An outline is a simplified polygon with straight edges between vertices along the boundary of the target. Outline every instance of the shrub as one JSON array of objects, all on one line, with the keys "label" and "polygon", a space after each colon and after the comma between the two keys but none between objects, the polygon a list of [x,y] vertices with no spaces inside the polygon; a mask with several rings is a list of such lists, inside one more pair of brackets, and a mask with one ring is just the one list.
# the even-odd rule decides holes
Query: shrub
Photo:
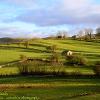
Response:
[{"label": "shrub", "polygon": [[74,71],[69,73],[71,74],[69,75],[75,75],[73,76],[81,75],[83,74],[79,71]]},{"label": "shrub", "polygon": [[23,61],[27,60],[27,57],[24,55],[20,55],[20,60]]},{"label": "shrub", "polygon": [[54,52],[56,52],[57,48],[57,46],[55,45],[50,46],[46,47],[47,51],[51,53]]},{"label": "shrub", "polygon": [[68,50],[64,50],[61,54],[61,55],[66,57],[67,55]]},{"label": "shrub", "polygon": [[59,54],[57,53],[53,53],[50,58],[49,58],[51,63],[54,64],[55,64],[59,62]]},{"label": "shrub", "polygon": [[47,75],[60,76],[65,76],[66,75],[66,71],[64,65],[63,67],[61,63],[53,65],[49,65],[49,66],[46,65],[42,66],[41,63],[35,62],[30,62],[24,61],[26,62],[20,62],[22,63],[18,64],[19,73],[22,75]]},{"label": "shrub", "polygon": [[26,62],[18,64],[19,73],[23,75],[25,75],[29,74],[29,67],[30,65]]},{"label": "shrub", "polygon": [[96,75],[100,75],[100,61],[97,61],[95,65],[94,69],[93,69]]},{"label": "shrub", "polygon": [[68,64],[77,65],[87,65],[87,59],[82,56],[76,55],[70,55],[72,56],[67,56],[66,59]]},{"label": "shrub", "polygon": [[26,49],[29,47],[29,41],[25,41],[24,45]]},{"label": "shrub", "polygon": [[37,61],[29,62],[30,61],[25,61],[18,64],[19,73],[22,75],[37,75],[46,74],[46,73],[47,69],[46,71],[45,65],[44,65]]}]

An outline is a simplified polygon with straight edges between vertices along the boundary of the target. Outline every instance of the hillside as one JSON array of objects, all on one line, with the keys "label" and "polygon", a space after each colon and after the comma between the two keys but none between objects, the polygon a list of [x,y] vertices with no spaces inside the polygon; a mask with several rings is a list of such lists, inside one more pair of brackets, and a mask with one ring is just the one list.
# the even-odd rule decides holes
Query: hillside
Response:
[{"label": "hillside", "polygon": [[24,45],[23,44],[17,45],[19,44],[15,44],[5,45],[1,44],[0,47],[0,64],[4,64],[9,62],[13,62],[14,61],[19,60],[19,56],[22,54],[30,57],[44,57],[44,58],[48,56],[49,55],[51,54],[47,53],[46,48],[48,46],[57,45],[58,51],[60,53],[64,50],[70,50],[75,53],[80,53],[86,57],[90,62],[93,62],[99,60],[100,56],[100,43],[92,42],[88,42],[73,40],[53,40],[51,39],[47,40],[41,39],[37,39],[39,40],[34,40],[30,42],[29,48],[26,49]]}]

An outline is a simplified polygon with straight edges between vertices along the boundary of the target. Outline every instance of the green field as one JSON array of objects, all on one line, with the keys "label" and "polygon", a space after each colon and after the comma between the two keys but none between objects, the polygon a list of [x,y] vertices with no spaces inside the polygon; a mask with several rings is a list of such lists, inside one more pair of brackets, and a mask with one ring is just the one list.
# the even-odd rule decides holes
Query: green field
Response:
[{"label": "green field", "polygon": [[[57,45],[58,50],[56,51],[60,53],[64,50],[71,50],[75,53],[77,53],[81,54],[88,59],[88,63],[92,65],[93,63],[94,65],[94,62],[99,60],[100,56],[100,43],[91,42],[87,42],[75,40],[49,40],[39,39],[37,40],[31,41],[30,44],[29,48],[27,50],[22,44],[19,48],[19,46],[15,44],[7,45],[1,45],[0,48],[0,62],[1,66],[3,64],[7,64],[7,63],[16,61],[20,60],[20,55],[25,55],[29,57],[42,58],[46,59],[45,58],[49,57],[50,53],[47,53],[46,48],[48,46]],[[94,71],[93,73],[92,67],[78,67],[74,68],[70,66],[66,66],[66,72],[79,72],[85,74],[94,74]],[[9,68],[1,68],[0,70],[0,74],[2,75],[6,73],[8,75],[12,73],[13,74],[17,74],[18,72],[17,68],[13,66],[8,69]]]},{"label": "green field", "polygon": [[[76,78],[78,79],[69,78],[51,77],[35,77],[31,76],[29,77],[20,77],[4,78],[0,79],[0,88],[2,95],[0,95],[0,97],[6,98],[5,100],[8,98],[12,97],[12,98],[16,97],[16,96],[20,98],[24,97],[25,98],[29,97],[30,99],[27,100],[36,100],[31,98],[34,98],[32,97],[39,98],[39,100],[99,100],[100,96],[100,82],[99,78],[90,78],[92,79],[86,78]],[[17,98],[13,100],[22,100],[24,99],[19,99]],[[9,88],[10,86],[10,90]]]},{"label": "green field", "polygon": [[[29,97],[29,99],[24,99],[27,100],[99,100],[100,98],[100,79],[96,77],[88,78],[90,77],[70,77],[70,78],[66,76],[67,77],[47,77],[43,76],[39,77],[29,76],[13,76],[14,75],[18,75],[19,73],[18,69],[15,64],[11,66],[7,66],[2,68],[0,68],[0,100],[11,100],[11,98],[13,98],[12,100],[23,100],[22,97],[25,98]],[[44,59],[50,56],[50,52],[49,54],[46,50],[47,45],[48,46],[57,45],[58,50],[56,51],[59,53],[60,53],[64,50],[70,50],[76,53],[82,54],[83,56],[87,58],[89,66],[63,66],[65,67],[65,71],[70,73],[71,72],[78,72],[83,74],[84,75],[94,75],[94,72],[92,66],[96,61],[100,61],[100,43],[98,42],[89,42],[74,40],[54,40],[36,39],[38,40],[31,41],[30,44],[29,48],[26,49],[22,44],[19,48],[19,46],[15,44],[5,45],[0,45],[0,65],[2,65],[20,60],[20,56],[21,54],[25,55],[29,57],[39,58],[43,58]],[[63,58],[59,59],[62,60],[62,59]],[[49,68],[46,69],[49,70]],[[13,75],[12,76],[8,76],[11,75]]]},{"label": "green field", "polygon": [[59,46],[58,47],[58,52],[63,52],[61,51],[68,49],[66,50],[71,50],[76,53],[77,52],[81,53],[82,54],[90,61],[95,61],[99,60],[100,56],[100,43],[89,42],[70,40],[45,40],[41,39],[39,40],[35,40],[31,42],[31,44],[27,50],[23,45],[19,47],[18,45],[10,45],[8,46],[4,45],[0,45],[0,64],[3,64],[14,61],[19,60],[19,55],[23,54],[27,56],[38,57],[46,57],[50,54],[48,53],[46,53],[46,47],[50,45],[50,46],[55,45]]}]

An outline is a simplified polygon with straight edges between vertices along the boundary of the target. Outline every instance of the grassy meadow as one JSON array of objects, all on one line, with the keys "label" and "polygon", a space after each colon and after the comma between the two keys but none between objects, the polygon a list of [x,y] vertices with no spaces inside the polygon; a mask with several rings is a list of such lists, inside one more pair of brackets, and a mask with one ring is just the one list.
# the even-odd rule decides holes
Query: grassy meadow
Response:
[{"label": "grassy meadow", "polygon": [[[89,42],[80,41],[74,40],[49,40],[39,39],[37,40],[32,41],[31,40],[30,45],[28,49],[25,48],[25,46],[21,45],[20,46],[15,44],[5,45],[0,45],[0,65],[1,65],[13,62],[20,60],[20,55],[22,55],[22,54],[26,56],[31,57],[37,58],[37,57],[45,59],[46,58],[50,56],[50,52],[49,54],[46,50],[47,45],[48,46],[57,45],[57,52],[61,53],[64,50],[70,50],[74,52],[75,53],[79,53],[79,55],[81,54],[85,57],[87,58],[89,64],[91,64],[91,65],[95,63],[95,61],[99,61],[100,55],[100,45],[99,43]],[[78,71],[82,73],[93,74],[94,74],[92,68],[93,67],[76,67],[66,66],[66,70],[67,72]],[[17,68],[14,67],[16,66],[11,66],[8,70],[7,66],[6,68],[1,68],[0,73],[2,76],[5,72],[9,75],[10,73],[15,74],[13,73],[17,74],[18,72]],[[7,73],[6,71],[7,69]]]},{"label": "grassy meadow", "polygon": [[40,40],[35,40],[31,42],[29,48],[27,49],[22,45],[19,46],[15,44],[12,44],[8,46],[9,45],[0,45],[0,64],[4,64],[9,62],[13,62],[14,61],[19,60],[19,55],[23,54],[27,56],[36,57],[46,57],[50,54],[46,52],[46,47],[48,46],[57,45],[58,47],[58,52],[63,52],[61,51],[68,49],[66,50],[71,50],[76,53],[78,53],[78,52],[82,54],[86,57],[87,57],[89,61],[95,61],[99,60],[100,54],[100,43],[96,42],[98,43],[92,42],[79,41],[75,40],[50,40],[38,39]]},{"label": "grassy meadow", "polygon": [[[4,78],[0,79],[0,88],[1,92],[0,93],[6,93],[1,95],[0,96],[1,97],[6,98],[6,99],[11,97],[16,99],[13,100],[21,100],[17,98],[17,97],[22,98],[24,97],[25,98],[29,97],[30,99],[27,100],[99,100],[100,96],[100,79],[98,78],[91,78],[93,79],[85,78],[76,78],[78,79],[59,77],[36,77],[30,76],[28,77],[16,77]],[[35,99],[32,98],[35,97]],[[24,99],[20,99],[22,100]]]},{"label": "grassy meadow", "polygon": [[[24,100],[99,100],[100,98],[100,81],[99,77],[66,77],[58,77],[32,76],[19,76],[19,72],[18,68],[15,63],[14,65],[8,66],[7,66],[0,68],[0,100],[10,100],[12,96],[13,100],[23,100],[23,98],[28,98]],[[72,73],[78,72],[84,75],[94,75],[93,67],[96,61],[100,61],[100,43],[98,42],[89,42],[74,40],[70,40],[42,39],[31,40],[29,46],[27,49],[21,44],[22,45],[12,44],[8,45],[0,44],[0,64],[1,66],[9,63],[15,62],[20,60],[20,55],[24,55],[28,57],[39,58],[45,59],[49,57],[51,55],[48,51],[47,53],[46,47],[54,45],[57,45],[57,52],[60,53],[64,50],[70,50],[74,53],[83,55],[88,61],[88,65],[86,66],[72,66],[68,65],[64,66],[64,68],[65,72],[69,73],[73,72]],[[46,70],[49,71],[51,67],[47,67]],[[60,58],[61,62],[63,59],[61,56]]]}]

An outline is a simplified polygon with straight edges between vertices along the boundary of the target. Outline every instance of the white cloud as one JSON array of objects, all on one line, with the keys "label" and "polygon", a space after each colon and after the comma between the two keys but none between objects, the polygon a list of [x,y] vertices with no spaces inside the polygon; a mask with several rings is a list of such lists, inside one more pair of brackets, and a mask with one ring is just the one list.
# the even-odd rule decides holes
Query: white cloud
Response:
[{"label": "white cloud", "polygon": [[63,13],[68,14],[68,13],[76,17],[80,17],[89,16],[92,14],[100,14],[100,10],[99,12],[100,8],[100,4],[97,4],[93,2],[96,0],[62,0],[61,7],[61,9]]},{"label": "white cloud", "polygon": [[[96,24],[100,23],[100,13],[99,8],[100,10],[100,4],[98,5],[92,1],[95,1],[93,0],[62,0],[58,2],[55,6],[48,10],[47,8],[43,9],[28,10],[28,11],[18,16],[16,19],[17,20],[23,21],[29,23],[27,22],[32,23],[34,23],[38,25],[45,26],[51,25],[55,25],[72,24]],[[48,4],[48,8],[50,8],[49,6]]]},{"label": "white cloud", "polygon": [[89,5],[87,4],[91,3],[89,1],[91,0],[62,0],[61,2],[62,6],[65,10],[69,9],[70,10],[74,10],[86,7],[87,6]]},{"label": "white cloud", "polygon": [[[97,5],[96,0],[52,0],[54,2],[50,2],[51,0],[1,0],[1,1],[12,4],[16,4],[18,7],[21,6],[22,6],[22,12],[18,13],[17,11],[17,17],[11,17],[11,20],[8,20],[8,23],[17,22],[23,22],[27,24],[27,25],[31,24],[29,23],[34,24],[38,26],[52,26],[56,26],[56,27],[60,25],[78,26],[83,25],[87,26],[98,25],[100,24],[100,3],[98,3]],[[22,36],[23,33],[23,36],[41,36],[44,35],[40,32],[32,32],[31,30],[30,34],[27,35],[28,31],[26,30],[31,28],[27,27],[25,27],[25,29],[27,32],[24,31],[19,29],[12,29],[10,30],[6,29],[3,31],[6,33],[8,34],[9,33],[4,31],[6,30],[8,30],[10,34],[10,32],[14,34],[15,32],[17,35],[18,36]],[[40,28],[40,27],[38,27],[38,30],[42,30]],[[44,27],[46,29],[47,33],[49,31]],[[25,25],[23,24],[24,25],[20,27],[22,27]],[[24,32],[21,34],[19,33]],[[6,20],[5,23],[7,23]],[[47,35],[48,34],[44,34],[45,35]]]}]

